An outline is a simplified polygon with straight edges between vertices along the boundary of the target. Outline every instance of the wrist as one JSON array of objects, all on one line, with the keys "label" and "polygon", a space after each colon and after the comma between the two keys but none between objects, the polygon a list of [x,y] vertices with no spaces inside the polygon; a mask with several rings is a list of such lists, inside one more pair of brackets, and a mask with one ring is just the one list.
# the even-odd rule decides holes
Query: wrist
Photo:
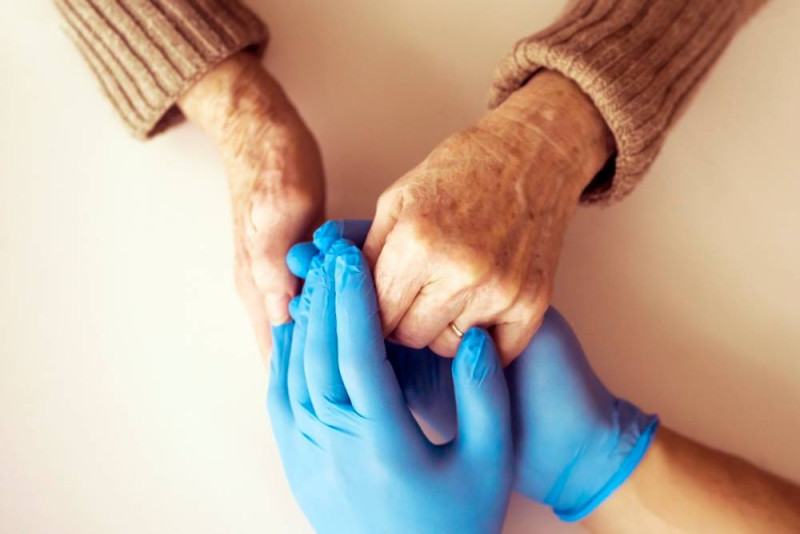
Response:
[{"label": "wrist", "polygon": [[179,98],[178,106],[191,122],[195,123],[210,136],[222,151],[224,157],[240,152],[249,140],[267,128],[288,127],[296,114],[279,84],[260,64],[258,58],[247,52],[240,52],[219,63]]},{"label": "wrist", "polygon": [[499,106],[490,112],[481,122],[498,133],[521,158],[542,158],[543,145],[548,145],[553,156],[562,162],[560,175],[571,194],[575,192],[579,196],[613,155],[616,149],[613,136],[601,114],[591,100],[573,81],[554,71],[543,71],[532,78],[527,84],[516,91]]},{"label": "wrist", "polygon": [[621,401],[622,408],[614,419],[614,424],[604,434],[598,443],[613,444],[610,448],[601,447],[592,454],[587,447],[588,470],[579,466],[573,470],[576,478],[587,477],[579,485],[585,484],[582,498],[568,507],[554,507],[554,510],[563,521],[579,521],[587,517],[597,509],[602,508],[611,497],[617,494],[620,489],[626,486],[633,473],[639,470],[640,464],[651,448],[659,425],[659,417],[645,414],[629,403]]},{"label": "wrist", "polygon": [[655,516],[652,504],[656,502],[653,498],[668,481],[670,474],[670,469],[668,459],[667,444],[674,439],[675,434],[667,428],[661,428],[637,468],[623,485],[591,514],[582,521],[582,525],[592,532],[648,532],[657,530],[662,520]]}]

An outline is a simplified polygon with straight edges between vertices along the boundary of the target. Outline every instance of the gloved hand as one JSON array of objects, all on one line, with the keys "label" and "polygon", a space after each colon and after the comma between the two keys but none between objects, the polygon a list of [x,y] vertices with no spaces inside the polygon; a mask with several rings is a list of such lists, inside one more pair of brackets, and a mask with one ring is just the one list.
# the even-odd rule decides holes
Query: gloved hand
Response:
[{"label": "gloved hand", "polygon": [[[440,357],[428,349],[413,349],[385,340],[387,354],[409,408],[446,441],[454,438],[456,430],[456,411],[451,369],[453,359]],[[298,243],[291,248],[287,256],[287,264],[291,272],[299,278],[305,279],[313,262],[319,262],[334,242],[344,238],[361,248],[371,226],[371,220],[336,220],[326,222],[314,232],[313,241]],[[290,310],[295,314],[301,298],[296,297],[290,304]]]},{"label": "gloved hand", "polygon": [[[658,418],[644,413],[632,404],[611,394],[600,381],[591,368],[575,335],[564,318],[552,306],[546,313],[539,331],[525,350],[505,371],[511,397],[516,477],[514,489],[535,501],[549,505],[564,521],[576,521],[584,518],[629,477],[649,446],[658,424]],[[416,350],[386,343],[388,357],[395,368],[409,406],[445,438],[451,436],[456,426],[452,412],[453,401],[451,375],[444,371],[452,360],[439,357],[427,349]],[[295,245],[287,257],[287,263],[296,276],[304,277],[315,255],[319,256],[337,238],[348,237],[360,245],[369,228],[370,221],[328,221],[314,235],[314,242]]]},{"label": "gloved hand", "polygon": [[495,347],[485,330],[471,329],[465,335],[452,366],[452,379],[457,405],[458,435],[452,442],[436,447],[424,436],[409,412],[384,347],[373,281],[368,266],[357,248],[343,241],[333,242],[325,255],[312,260],[301,298],[293,307],[295,322],[275,327],[268,403],[273,428],[289,482],[302,509],[318,532],[417,532],[500,532],[513,480],[508,392]]},{"label": "gloved hand", "polygon": [[574,333],[567,322],[556,309],[551,307],[545,314],[542,326],[523,353],[505,370],[511,396],[516,468],[515,490],[536,501],[549,505],[563,521],[577,521],[587,516],[630,476],[648,448],[658,425],[658,417],[644,413],[634,405],[611,394],[593,371]]}]

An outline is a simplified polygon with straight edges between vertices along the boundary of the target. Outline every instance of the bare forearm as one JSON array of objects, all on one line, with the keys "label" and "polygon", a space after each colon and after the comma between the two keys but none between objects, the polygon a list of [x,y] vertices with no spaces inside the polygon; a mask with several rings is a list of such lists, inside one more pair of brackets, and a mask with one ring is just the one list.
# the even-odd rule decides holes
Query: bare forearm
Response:
[{"label": "bare forearm", "polygon": [[247,52],[242,52],[232,56],[218,65],[185,93],[179,100],[178,105],[187,117],[210,135],[219,143],[231,143],[229,136],[238,133],[239,124],[245,121],[264,124],[283,123],[290,119],[288,111],[291,107],[287,97],[278,83],[260,63],[258,58]]},{"label": "bare forearm", "polygon": [[180,98],[179,105],[184,114],[208,134],[219,148],[226,166],[234,203],[243,205],[256,187],[274,190],[292,191],[296,201],[305,204],[320,204],[322,198],[321,157],[315,140],[277,80],[261,65],[257,57],[247,52],[240,52],[221,63]]},{"label": "bare forearm", "polygon": [[241,52],[230,57],[212,69],[180,98],[178,104],[188,119],[205,131],[218,147],[226,169],[231,195],[237,263],[236,277],[238,289],[252,320],[262,354],[268,354],[270,341],[268,322],[277,324],[288,320],[287,304],[296,291],[296,281],[286,267],[284,259],[290,246],[309,235],[311,229],[321,222],[324,203],[324,179],[320,152],[315,139],[280,85],[251,53]]},{"label": "bare forearm", "polygon": [[252,140],[262,138],[267,135],[272,139],[291,136],[293,141],[298,137],[298,132],[312,144],[311,135],[280,85],[275,79],[260,63],[257,57],[247,52],[242,52],[232,56],[217,66],[181,97],[178,103],[185,115],[207,133],[220,148],[227,164],[232,159],[240,160],[239,164],[254,167],[265,154],[264,147],[252,144]]},{"label": "bare forearm", "polygon": [[785,481],[762,471],[740,459],[698,444],[663,427],[656,440],[639,467],[628,482],[600,508],[584,522],[590,531],[600,533],[718,532],[751,534],[767,532],[776,533],[800,532],[800,489]]}]

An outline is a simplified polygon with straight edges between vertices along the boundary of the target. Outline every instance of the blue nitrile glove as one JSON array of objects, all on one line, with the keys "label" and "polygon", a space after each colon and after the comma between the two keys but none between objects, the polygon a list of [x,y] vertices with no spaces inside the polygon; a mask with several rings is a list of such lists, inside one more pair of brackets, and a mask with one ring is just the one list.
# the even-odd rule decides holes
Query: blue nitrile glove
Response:
[{"label": "blue nitrile glove", "polygon": [[[448,440],[454,437],[456,429],[456,412],[451,370],[452,359],[440,357],[427,349],[412,349],[387,341],[385,341],[388,355],[409,408],[439,434],[443,439]],[[303,242],[292,247],[287,256],[287,264],[291,272],[300,279],[305,279],[313,261],[319,262],[334,242],[343,238],[362,248],[372,222],[368,220],[337,220],[326,222],[315,231],[312,242]],[[294,316],[300,301],[300,297],[296,297],[290,305],[290,310]]]},{"label": "blue nitrile glove", "polygon": [[[628,402],[612,395],[593,372],[575,335],[566,320],[552,307],[545,315],[539,331],[526,349],[505,371],[512,400],[516,471],[515,490],[536,501],[549,505],[565,521],[575,521],[585,517],[629,477],[648,448],[658,424],[657,417],[646,414]],[[427,349],[415,350],[387,343],[387,351],[410,406],[444,437],[451,436],[455,428],[452,412],[452,381],[446,369],[452,360],[439,357]],[[304,260],[292,249],[287,260],[295,274],[301,275],[316,254],[332,241],[331,235],[352,237],[354,242],[361,243],[369,228],[369,221],[332,221],[322,226],[315,235],[314,242],[295,246],[305,248],[308,260]]]},{"label": "blue nitrile glove", "polygon": [[648,448],[658,425],[658,417],[646,414],[629,402],[614,396],[601,382],[592,369],[572,329],[560,313],[552,307],[545,314],[542,325],[527,348],[505,369],[512,400],[516,465],[515,490],[534,500],[549,505],[563,521],[577,521],[588,515],[630,476]]},{"label": "blue nitrile glove", "polygon": [[507,387],[494,345],[485,330],[469,329],[452,364],[452,377],[457,405],[458,437],[444,445],[434,445],[425,437],[409,412],[384,346],[374,286],[368,266],[358,249],[344,241],[332,243],[324,257],[312,262],[301,298],[294,310],[295,323],[275,327],[268,409],[286,473],[298,502],[317,532],[351,533],[358,532],[438,533],[500,532],[513,479],[511,425]]}]

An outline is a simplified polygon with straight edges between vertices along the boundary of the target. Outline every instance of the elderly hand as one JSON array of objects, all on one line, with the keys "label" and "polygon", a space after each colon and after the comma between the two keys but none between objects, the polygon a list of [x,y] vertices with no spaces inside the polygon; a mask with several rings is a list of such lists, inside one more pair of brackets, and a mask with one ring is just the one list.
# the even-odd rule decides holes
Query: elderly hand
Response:
[{"label": "elderly hand", "polygon": [[291,246],[304,237],[322,220],[324,196],[324,178],[320,154],[316,141],[279,85],[250,53],[240,53],[223,62],[192,87],[179,101],[182,111],[211,135],[221,150],[229,181],[234,221],[237,289],[248,311],[262,355],[266,357],[271,346],[270,323],[279,324],[288,320],[288,303],[298,290],[297,282],[285,265],[284,257]]},{"label": "elderly hand", "polygon": [[438,355],[454,356],[459,342],[458,333],[477,325],[489,328],[506,364],[524,349],[539,326],[551,297],[553,281],[564,233],[584,188],[605,164],[613,151],[613,142],[604,121],[587,97],[570,81],[554,72],[540,73],[476,125],[445,140],[425,160],[385,191],[379,199],[374,222],[363,249],[374,269],[384,333],[405,346],[419,348],[429,345]]}]

